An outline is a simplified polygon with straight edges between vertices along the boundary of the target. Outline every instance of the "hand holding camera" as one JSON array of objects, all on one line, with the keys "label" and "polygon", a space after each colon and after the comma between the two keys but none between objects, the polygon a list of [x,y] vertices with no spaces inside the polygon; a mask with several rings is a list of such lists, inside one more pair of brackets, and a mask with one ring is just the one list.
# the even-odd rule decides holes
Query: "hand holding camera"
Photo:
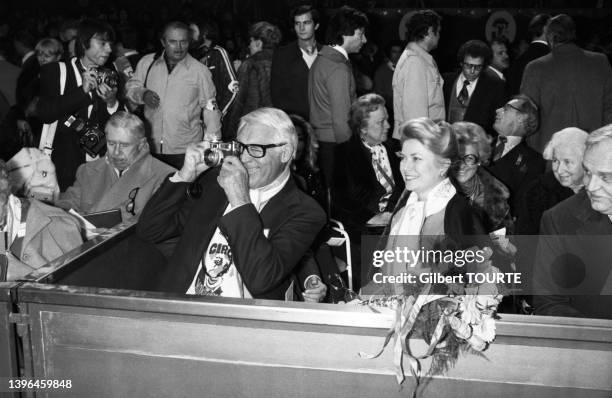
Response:
[{"label": "hand holding camera", "polygon": [[206,141],[195,143],[187,145],[183,166],[178,173],[181,179],[186,182],[193,182],[197,177],[200,174],[210,167],[205,161],[205,153],[210,149],[210,142]]},{"label": "hand holding camera", "polygon": [[117,101],[116,97],[117,93],[117,87],[112,87],[106,84],[107,83],[103,83],[97,86],[96,92],[100,98],[101,98],[106,102],[108,107],[114,107]]},{"label": "hand holding camera", "polygon": [[95,69],[91,68],[81,73],[82,81],[82,87],[83,91],[87,94],[93,90],[97,88],[97,74]]},{"label": "hand holding camera", "polygon": [[251,202],[249,192],[248,172],[241,162],[238,157],[233,156],[225,157],[217,180],[219,184],[224,190],[230,204],[234,208],[236,208]]}]

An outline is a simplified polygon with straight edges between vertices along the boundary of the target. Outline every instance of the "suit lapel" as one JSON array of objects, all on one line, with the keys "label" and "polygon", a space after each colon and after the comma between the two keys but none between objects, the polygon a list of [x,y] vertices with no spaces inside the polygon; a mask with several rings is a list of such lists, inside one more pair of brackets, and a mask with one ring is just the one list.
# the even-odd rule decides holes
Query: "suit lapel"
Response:
[{"label": "suit lapel", "polygon": [[484,107],[481,104],[484,99],[486,99],[487,88],[488,90],[486,77],[482,73],[478,80],[475,88],[470,98],[465,114],[464,119],[469,120],[473,119],[471,114],[475,112],[482,111]]},{"label": "suit lapel", "polygon": [[187,262],[186,266],[187,278],[193,278],[198,265],[207,246],[218,225],[220,219],[223,215],[229,203],[225,194],[219,185],[215,185],[215,188],[208,192],[204,193],[205,197],[202,197],[194,207],[192,212],[189,216],[188,227],[183,231],[183,235],[189,234],[189,241],[186,245],[182,245],[183,248],[193,248],[191,253],[186,258]]},{"label": "suit lapel", "polygon": [[146,158],[142,158],[136,161],[125,173],[122,178],[118,178],[118,177],[111,165],[106,164],[104,169],[111,173],[114,183],[109,190],[105,192],[97,207],[101,210],[109,208],[113,203],[129,201],[128,194],[129,192],[136,187],[142,187],[146,185],[148,181],[154,177],[150,170],[150,163]]}]

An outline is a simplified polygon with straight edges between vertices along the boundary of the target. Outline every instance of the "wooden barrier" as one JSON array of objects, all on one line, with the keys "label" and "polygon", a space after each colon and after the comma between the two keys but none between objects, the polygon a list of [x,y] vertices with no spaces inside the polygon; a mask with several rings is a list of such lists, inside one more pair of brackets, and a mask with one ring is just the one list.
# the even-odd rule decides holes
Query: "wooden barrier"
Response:
[{"label": "wooden barrier", "polygon": [[[19,376],[19,372],[17,355],[18,351],[17,340],[15,326],[13,322],[15,316],[10,316],[13,312],[13,306],[12,293],[17,284],[15,283],[0,282],[0,378],[13,378]],[[0,396],[5,396],[3,393],[10,397],[17,397],[19,394],[10,394],[2,388],[0,391]]]},{"label": "wooden barrier", "polygon": [[[26,282],[0,288],[0,320],[9,326],[0,331],[0,377],[15,371],[14,354],[17,350],[13,326],[7,322],[11,308],[19,308],[11,318],[23,339],[23,377],[71,381],[71,389],[28,391],[26,397],[348,397],[409,397],[415,384],[409,375],[402,391],[395,380],[391,348],[377,359],[369,360],[357,356],[360,351],[372,353],[379,349],[393,320],[391,314],[373,312],[370,308],[342,305],[291,303],[273,301],[194,297],[142,291],[153,283],[158,265],[158,253],[152,251],[133,259],[132,227],[92,242],[29,275]],[[612,396],[612,321],[511,315],[503,315],[497,326],[497,339],[485,353],[486,357],[464,356],[445,376],[435,376],[418,390],[421,397],[608,397]],[[425,351],[425,342],[415,339],[410,342],[416,351]],[[14,357],[3,360],[5,351]],[[423,361],[424,370],[430,363]]]},{"label": "wooden barrier", "polygon": [[[381,346],[385,332],[392,320],[390,315],[373,313],[366,308],[336,305],[287,303],[272,301],[190,298],[151,293],[27,284],[19,288],[22,308],[28,314],[33,367],[31,377],[72,380],[72,389],[45,392],[42,396],[109,397],[191,397],[195,396],[226,397],[405,397],[413,384],[409,376],[404,391],[400,391],[393,375],[392,353],[388,351],[375,360],[360,359],[358,351],[374,352]],[[444,376],[435,376],[421,392],[423,397],[468,397],[479,396],[516,397],[609,397],[612,393],[612,321],[505,315],[498,323],[498,339],[485,353],[487,357],[465,356]],[[413,341],[417,350],[426,348],[422,341]]]}]

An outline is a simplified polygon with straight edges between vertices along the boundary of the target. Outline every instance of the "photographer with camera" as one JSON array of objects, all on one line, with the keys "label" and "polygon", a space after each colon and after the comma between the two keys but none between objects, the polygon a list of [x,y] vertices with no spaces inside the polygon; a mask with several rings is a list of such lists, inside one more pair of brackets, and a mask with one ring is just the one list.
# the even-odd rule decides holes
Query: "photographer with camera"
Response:
[{"label": "photographer with camera", "polygon": [[[41,120],[48,125],[41,139],[43,146],[53,149],[52,158],[56,168],[60,190],[63,191],[73,184],[78,166],[88,160],[92,160],[98,155],[103,154],[105,149],[104,134],[101,128],[112,114],[118,110],[119,104],[117,97],[117,75],[114,71],[103,68],[112,52],[112,44],[114,40],[114,33],[111,27],[105,23],[97,20],[85,19],[78,26],[75,48],[77,55],[68,62],[55,62],[42,67],[40,73],[40,98],[37,108]],[[54,134],[54,140],[48,139]]]},{"label": "photographer with camera", "polygon": [[[293,276],[300,260],[308,250],[326,219],[325,213],[313,199],[298,189],[290,174],[290,165],[297,149],[297,135],[291,120],[284,112],[273,108],[261,108],[241,117],[236,142],[223,144],[204,142],[189,145],[186,151],[184,165],[180,171],[165,181],[146,205],[137,227],[138,236],[150,242],[159,243],[179,236],[179,241],[165,271],[159,276],[159,291],[247,298],[287,299],[292,292]],[[222,161],[221,167],[209,169]]]}]

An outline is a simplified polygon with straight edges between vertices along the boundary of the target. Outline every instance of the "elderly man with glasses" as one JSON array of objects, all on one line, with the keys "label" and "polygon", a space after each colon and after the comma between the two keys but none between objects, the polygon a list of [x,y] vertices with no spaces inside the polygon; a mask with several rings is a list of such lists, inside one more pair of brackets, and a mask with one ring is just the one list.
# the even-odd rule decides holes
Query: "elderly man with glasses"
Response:
[{"label": "elderly man with glasses", "polygon": [[117,209],[121,211],[123,221],[136,220],[146,203],[167,176],[177,170],[156,159],[150,154],[149,146],[146,140],[144,123],[136,116],[127,112],[119,111],[110,118],[106,125],[106,157],[81,165],[77,171],[75,184],[61,194],[55,205],[67,209],[71,208],[82,214],[94,213]]},{"label": "elderly man with glasses", "polygon": [[242,117],[238,128],[237,141],[233,144],[235,156],[225,154],[221,167],[210,167],[205,160],[210,153],[210,143],[204,142],[190,145],[187,149],[183,168],[164,182],[145,208],[136,231],[141,238],[157,244],[179,236],[179,241],[166,269],[160,276],[159,290],[187,294],[245,298],[286,299],[292,290],[293,275],[301,259],[310,247],[326,220],[325,214],[315,200],[299,190],[290,175],[290,166],[297,148],[297,134],[289,117],[282,111],[272,108],[261,108]]},{"label": "elderly man with glasses", "polygon": [[489,172],[508,187],[510,194],[510,205],[512,214],[515,214],[520,194],[527,185],[545,171],[545,162],[541,155],[526,144],[525,139],[537,131],[538,125],[538,107],[530,98],[524,95],[519,95],[514,97],[503,106],[496,111],[496,117],[493,127],[498,134],[497,141],[493,151],[491,163],[488,167]]}]

